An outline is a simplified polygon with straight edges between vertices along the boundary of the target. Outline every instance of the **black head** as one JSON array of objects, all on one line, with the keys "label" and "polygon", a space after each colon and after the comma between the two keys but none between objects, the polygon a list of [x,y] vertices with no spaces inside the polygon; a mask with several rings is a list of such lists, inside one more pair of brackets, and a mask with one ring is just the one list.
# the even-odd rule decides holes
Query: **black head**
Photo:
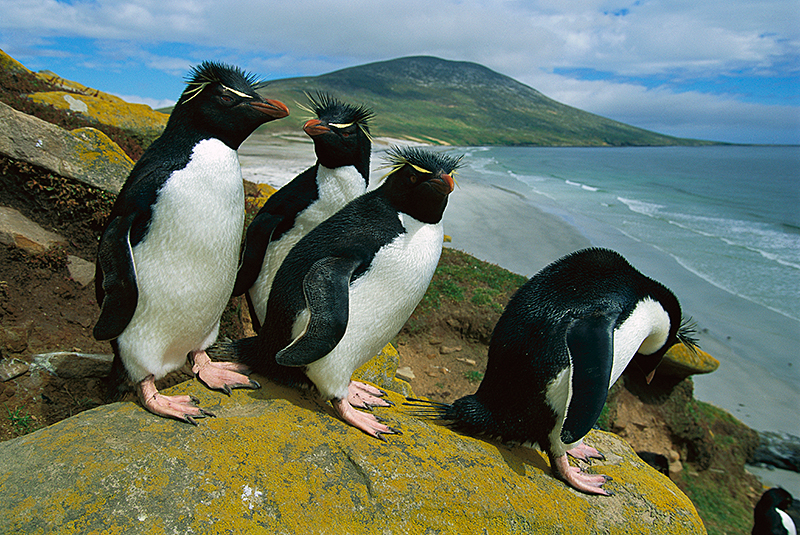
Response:
[{"label": "black head", "polygon": [[463,156],[456,157],[440,152],[434,152],[413,147],[400,148],[394,147],[387,151],[387,168],[391,169],[385,178],[385,182],[381,187],[395,208],[425,223],[434,224],[440,222],[447,203],[448,196],[454,188],[453,174],[460,167]]},{"label": "black head", "polygon": [[233,149],[238,149],[239,145],[260,125],[269,121],[285,117],[289,114],[288,109],[282,102],[262,98],[256,91],[263,86],[251,75],[234,66],[207,61],[192,69],[186,80],[187,86],[172,112],[167,128],[189,128],[199,132],[202,138],[213,137],[221,140]]},{"label": "black head", "polygon": [[314,94],[306,94],[310,104],[302,107],[317,116],[305,123],[303,129],[314,141],[316,154],[320,164],[330,168],[354,165],[367,181],[369,170],[369,162],[371,151],[371,137],[369,131],[369,121],[375,116],[372,110],[362,105],[356,106],[341,101],[324,92],[318,92]]}]

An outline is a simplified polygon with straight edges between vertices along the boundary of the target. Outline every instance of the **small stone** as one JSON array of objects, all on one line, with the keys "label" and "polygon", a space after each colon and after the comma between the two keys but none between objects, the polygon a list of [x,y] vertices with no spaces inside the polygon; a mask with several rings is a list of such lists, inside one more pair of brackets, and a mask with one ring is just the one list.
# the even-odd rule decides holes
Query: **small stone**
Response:
[{"label": "small stone", "polygon": [[439,351],[441,355],[446,355],[462,351],[462,347],[460,346],[441,346]]},{"label": "small stone", "polygon": [[456,358],[457,361],[465,363],[471,366],[476,366],[477,364],[476,360],[471,359],[458,357],[459,358]]},{"label": "small stone", "polygon": [[33,328],[33,321],[29,321],[24,324],[10,327],[0,327],[0,347],[4,348],[11,353],[20,353],[24,351],[28,348],[28,341]]},{"label": "small stone", "polygon": [[30,366],[25,362],[19,359],[14,358],[10,359],[4,359],[0,360],[0,382],[4,382],[15,378],[27,372]]},{"label": "small stone", "polygon": [[403,380],[408,381],[414,380],[416,377],[412,369],[408,366],[404,366],[398,368],[396,372],[396,377]]},{"label": "small stone", "polygon": [[39,354],[34,356],[34,367],[43,369],[60,378],[72,378],[105,377],[110,373],[114,355],[108,354],[90,354],[75,352],[55,352],[53,353]]},{"label": "small stone", "polygon": [[46,230],[24,216],[18,211],[14,209],[0,206],[0,244],[12,245],[29,253],[36,254],[42,253],[55,246],[66,244],[66,240],[59,235]]},{"label": "small stone", "polygon": [[84,287],[91,283],[94,280],[96,268],[94,263],[85,260],[76,256],[68,255],[67,260],[67,267],[70,273],[70,277]]}]

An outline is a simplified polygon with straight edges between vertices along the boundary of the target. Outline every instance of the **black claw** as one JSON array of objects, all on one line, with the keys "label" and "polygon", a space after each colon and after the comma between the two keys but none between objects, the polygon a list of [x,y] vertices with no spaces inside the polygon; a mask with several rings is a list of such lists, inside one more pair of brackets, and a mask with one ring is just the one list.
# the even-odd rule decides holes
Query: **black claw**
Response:
[{"label": "black claw", "polygon": [[220,390],[230,397],[232,395],[232,391],[230,386],[228,384],[224,384],[221,388]]},{"label": "black claw", "polygon": [[399,430],[395,428],[391,427],[389,427],[389,431],[390,430],[392,434],[402,435],[403,433]]},{"label": "black claw", "polygon": [[200,400],[194,396],[192,395],[190,395],[190,400],[196,405],[198,405],[200,402]]},{"label": "black claw", "polygon": [[386,423],[387,420],[381,417],[377,416],[375,416],[375,419],[380,423]]},{"label": "black claw", "polygon": [[386,442],[386,438],[384,438],[383,433],[379,432],[376,432],[375,437],[376,438],[384,442]]},{"label": "black claw", "polygon": [[260,383],[257,382],[257,381],[250,379],[250,388],[255,389],[260,389],[261,387]]},{"label": "black claw", "polygon": [[191,417],[193,416],[185,415],[184,416],[183,420],[187,423],[191,424],[195,426],[198,426],[198,423]]},{"label": "black claw", "polygon": [[204,409],[200,409],[203,417],[207,416],[210,417],[215,417],[217,416],[213,413],[209,411]]},{"label": "black claw", "polygon": [[395,406],[395,403],[390,400],[382,400],[389,406]]}]

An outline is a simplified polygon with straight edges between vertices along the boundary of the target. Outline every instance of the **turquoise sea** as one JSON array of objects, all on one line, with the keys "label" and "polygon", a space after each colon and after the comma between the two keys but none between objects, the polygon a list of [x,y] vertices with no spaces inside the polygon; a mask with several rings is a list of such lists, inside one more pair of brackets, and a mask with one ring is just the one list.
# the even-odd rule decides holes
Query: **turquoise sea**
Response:
[{"label": "turquoise sea", "polygon": [[800,322],[800,147],[713,146],[709,147],[605,148],[523,148],[501,147],[466,149],[464,177],[477,182],[507,188],[524,194],[539,207],[559,215],[590,237],[597,226],[610,226],[635,241],[650,245],[674,258],[682,267],[720,289],[763,306]]}]

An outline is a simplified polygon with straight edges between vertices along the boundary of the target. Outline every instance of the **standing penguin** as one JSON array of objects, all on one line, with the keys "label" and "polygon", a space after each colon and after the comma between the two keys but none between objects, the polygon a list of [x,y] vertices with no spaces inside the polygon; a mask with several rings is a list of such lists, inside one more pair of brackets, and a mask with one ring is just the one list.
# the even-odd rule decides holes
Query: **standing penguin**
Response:
[{"label": "standing penguin", "polygon": [[382,185],[351,202],[304,237],[289,253],[275,276],[267,305],[266,317],[258,337],[218,345],[212,354],[247,364],[252,370],[280,383],[298,386],[315,386],[323,398],[332,400],[333,407],[343,420],[377,438],[397,431],[379,422],[375,416],[353,409],[388,404],[378,397],[381,391],[350,380],[353,371],[376,354],[402,327],[426,291],[439,259],[443,242],[442,216],[454,184],[452,176],[461,159],[412,148],[389,151],[391,171]]},{"label": "standing penguin", "polygon": [[233,292],[235,297],[246,292],[254,328],[258,332],[266,314],[266,303],[274,276],[289,251],[303,236],[346,204],[366,191],[370,165],[371,145],[368,124],[374,113],[364,106],[353,106],[342,102],[325,93],[317,93],[316,97],[308,95],[312,111],[317,117],[306,122],[303,129],[313,139],[317,162],[271,196],[248,227],[243,255]]},{"label": "standing penguin", "polygon": [[786,511],[791,507],[793,500],[792,495],[784,489],[779,487],[775,487],[768,490],[761,496],[754,510],[754,526],[752,530],[752,535],[796,535],[797,531],[793,520]]},{"label": "standing penguin", "polygon": [[689,329],[681,326],[681,310],[677,299],[668,289],[638,272],[619,254],[605,249],[586,249],[566,256],[545,267],[516,292],[495,327],[489,347],[487,371],[476,393],[457,400],[451,405],[419,400],[408,400],[422,409],[419,414],[451,421],[453,427],[471,434],[483,434],[513,443],[536,443],[548,454],[554,475],[582,492],[608,495],[601,487],[607,476],[586,474],[568,464],[567,453],[579,459],[602,458],[598,451],[580,442],[598,420],[609,390],[631,360],[638,362],[649,382],[667,349],[680,341],[694,347]]},{"label": "standing penguin", "polygon": [[166,397],[157,392],[154,381],[181,366],[191,353],[195,372],[208,386],[229,391],[230,387],[257,386],[228,363],[212,364],[203,350],[216,340],[221,314],[230,297],[235,278],[244,220],[244,199],[242,177],[236,149],[260,124],[289,115],[283,103],[262,98],[256,91],[260,83],[236,67],[206,61],[190,73],[187,84],[162,133],[136,163],[117,198],[99,244],[95,289],[101,310],[93,335],[99,340],[110,340],[116,357],[112,380],[121,373],[121,365],[135,384],[143,404],[150,412],[195,423],[193,418],[210,414],[197,407],[195,401],[187,396]]}]

